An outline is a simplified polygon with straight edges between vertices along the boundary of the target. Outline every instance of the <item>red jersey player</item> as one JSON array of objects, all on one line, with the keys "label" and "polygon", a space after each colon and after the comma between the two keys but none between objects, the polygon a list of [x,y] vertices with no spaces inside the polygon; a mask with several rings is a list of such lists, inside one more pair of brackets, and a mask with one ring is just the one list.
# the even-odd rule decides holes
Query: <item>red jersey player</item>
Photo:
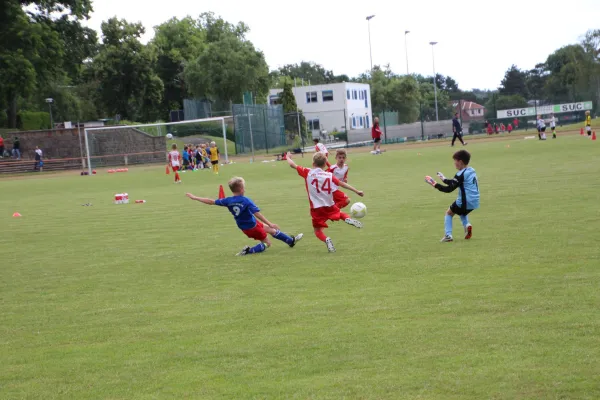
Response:
[{"label": "red jersey player", "polygon": [[181,183],[181,181],[180,177],[178,173],[179,170],[181,165],[180,162],[181,158],[180,154],[177,149],[177,145],[173,143],[172,147],[172,151],[168,152],[168,157],[169,163],[175,175],[175,183]]},{"label": "red jersey player", "polygon": [[[347,158],[347,153],[345,149],[338,149],[336,152],[336,164],[331,166],[328,170],[335,177],[342,182],[347,183],[347,179],[349,167],[345,162]],[[333,194],[333,198],[336,206],[340,209],[342,209],[349,205],[350,201],[348,197],[345,193],[338,189]]]},{"label": "red jersey player", "polygon": [[330,167],[331,165],[328,160],[329,154],[328,150],[326,146],[320,142],[319,138],[314,138],[313,141],[315,145],[315,152],[324,154],[326,159],[326,163],[327,167]]},{"label": "red jersey player", "polygon": [[352,191],[362,197],[364,193],[333,176],[331,172],[326,172],[326,158],[324,154],[318,152],[313,155],[313,168],[311,169],[296,165],[288,152],[287,161],[291,168],[295,169],[300,176],[304,178],[305,184],[309,199],[313,228],[318,239],[326,243],[329,252],[335,252],[335,248],[331,239],[324,234],[323,229],[328,228],[327,221],[338,221],[342,220],[348,224],[358,228],[362,228],[362,223],[356,220],[351,219],[349,215],[344,213],[336,206],[333,198],[333,194],[340,186]]}]

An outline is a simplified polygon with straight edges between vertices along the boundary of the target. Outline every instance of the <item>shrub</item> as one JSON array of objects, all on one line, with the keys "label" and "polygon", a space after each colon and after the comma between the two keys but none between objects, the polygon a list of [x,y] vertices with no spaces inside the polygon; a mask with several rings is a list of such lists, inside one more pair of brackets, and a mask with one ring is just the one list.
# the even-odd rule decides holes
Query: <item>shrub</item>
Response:
[{"label": "shrub", "polygon": [[17,125],[20,130],[33,130],[50,129],[50,117],[49,113],[45,112],[20,111],[17,116]]}]

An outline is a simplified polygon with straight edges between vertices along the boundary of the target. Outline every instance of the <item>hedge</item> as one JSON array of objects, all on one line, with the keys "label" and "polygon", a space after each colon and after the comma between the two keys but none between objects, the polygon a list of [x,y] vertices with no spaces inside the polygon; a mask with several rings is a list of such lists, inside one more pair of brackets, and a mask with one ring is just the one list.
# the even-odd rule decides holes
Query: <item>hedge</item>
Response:
[{"label": "hedge", "polygon": [[38,130],[47,129],[51,128],[50,117],[49,113],[45,112],[20,111],[17,116],[17,125],[19,129],[27,131],[32,130]]}]

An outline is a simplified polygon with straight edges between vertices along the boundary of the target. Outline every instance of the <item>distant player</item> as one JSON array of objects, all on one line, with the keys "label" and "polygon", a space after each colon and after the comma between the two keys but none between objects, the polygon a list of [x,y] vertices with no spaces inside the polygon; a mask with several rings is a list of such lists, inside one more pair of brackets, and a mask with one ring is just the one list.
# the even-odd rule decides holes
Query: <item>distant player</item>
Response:
[{"label": "distant player", "polygon": [[173,150],[168,153],[168,160],[169,160],[168,164],[172,169],[174,173],[175,177],[175,183],[181,183],[181,180],[179,175],[178,172],[181,166],[181,157],[177,149],[177,144],[173,144],[171,149]]},{"label": "distant player", "polygon": [[556,139],[556,119],[553,113],[551,113],[550,120],[549,119],[550,126],[552,133],[552,138],[555,139]]},{"label": "distant player", "polygon": [[[338,149],[336,152],[336,164],[331,166],[327,171],[330,172],[341,182],[347,183],[347,179],[349,170],[349,166],[345,164],[347,157],[347,153],[345,149]],[[350,200],[346,194],[339,189],[333,192],[333,197],[335,204],[340,210],[344,208],[350,204]]]},{"label": "distant player", "polygon": [[586,117],[585,122],[586,127],[587,135],[590,136],[592,135],[591,118],[590,112],[589,110],[585,112]]},{"label": "distant player", "polygon": [[320,142],[319,138],[314,138],[313,141],[315,145],[315,152],[319,152],[325,155],[327,168],[328,167],[332,166],[331,165],[328,160],[329,154],[328,150],[326,146]]},{"label": "distant player", "polygon": [[44,163],[43,162],[42,157],[43,153],[41,149],[37,146],[35,148],[35,159],[34,170],[38,170],[38,168],[40,172],[42,172]]},{"label": "distant player", "polygon": [[507,130],[509,134],[512,133],[513,129],[513,127],[511,123],[509,123],[507,127]]},{"label": "distant player", "polygon": [[209,155],[212,166],[212,170],[215,174],[219,175],[219,156],[220,158],[219,150],[214,141],[213,140],[210,144],[210,148],[208,150]]},{"label": "distant player", "polygon": [[271,246],[267,233],[275,238],[284,242],[290,247],[294,247],[296,243],[302,239],[303,235],[302,232],[293,238],[280,231],[279,227],[267,220],[250,198],[245,197],[245,182],[243,178],[235,177],[228,182],[228,184],[233,196],[216,200],[198,197],[190,193],[185,194],[191,199],[209,205],[226,206],[233,216],[237,225],[247,237],[261,242],[253,247],[246,246],[237,256],[242,256],[264,252],[267,248]]},{"label": "distant player", "polygon": [[340,186],[352,191],[362,197],[364,193],[333,176],[331,172],[326,172],[326,156],[322,153],[318,152],[313,155],[313,168],[311,169],[296,165],[292,159],[291,154],[287,154],[287,161],[291,168],[295,169],[300,176],[304,178],[305,184],[309,199],[311,216],[315,235],[326,244],[329,252],[335,252],[335,248],[331,239],[325,235],[323,229],[328,228],[327,221],[343,221],[357,228],[362,228],[362,223],[356,220],[351,219],[349,215],[344,213],[336,206],[333,198],[333,194]]},{"label": "distant player", "polygon": [[545,122],[541,116],[542,115],[538,115],[536,124],[538,132],[538,136],[539,140],[546,140],[546,133],[545,135],[546,126]]},{"label": "distant player", "polygon": [[379,122],[379,118],[375,117],[373,121],[372,132],[372,137],[374,145],[373,148],[372,154],[378,155],[381,154],[381,142],[382,132],[380,128]]},{"label": "distant player", "polygon": [[188,146],[184,146],[183,153],[182,151],[182,156],[183,164],[182,171],[184,174],[189,167],[190,165],[190,159],[189,155]]},{"label": "distant player", "polygon": [[476,172],[474,169],[468,166],[470,161],[471,155],[465,150],[460,150],[453,155],[454,165],[458,171],[453,179],[447,179],[440,171],[437,174],[447,186],[436,183],[434,179],[429,176],[425,178],[426,182],[441,192],[450,193],[457,189],[460,189],[457,199],[449,208],[446,212],[445,219],[445,235],[440,242],[453,242],[452,229],[452,219],[455,214],[459,215],[465,231],[465,239],[470,239],[472,236],[472,226],[469,222],[467,215],[480,206],[480,197]]}]

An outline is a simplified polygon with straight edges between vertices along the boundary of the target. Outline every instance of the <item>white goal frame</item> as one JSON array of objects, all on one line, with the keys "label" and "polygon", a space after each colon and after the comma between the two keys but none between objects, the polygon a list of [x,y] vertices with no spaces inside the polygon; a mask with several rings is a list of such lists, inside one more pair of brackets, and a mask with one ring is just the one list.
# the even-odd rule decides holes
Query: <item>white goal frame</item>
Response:
[{"label": "white goal frame", "polygon": [[[224,117],[215,117],[211,118],[199,119],[167,123],[160,123],[136,125],[121,125],[109,126],[94,128],[84,128],[84,134],[88,174],[90,176],[92,176],[92,167],[89,146],[88,132],[93,132],[97,131],[121,129],[126,128],[135,128],[133,129],[148,127],[168,126],[175,125],[181,125],[202,122],[221,121],[222,127],[225,157],[225,162],[228,163],[227,141],[226,134],[226,125]],[[165,156],[168,150],[165,147]]]}]

